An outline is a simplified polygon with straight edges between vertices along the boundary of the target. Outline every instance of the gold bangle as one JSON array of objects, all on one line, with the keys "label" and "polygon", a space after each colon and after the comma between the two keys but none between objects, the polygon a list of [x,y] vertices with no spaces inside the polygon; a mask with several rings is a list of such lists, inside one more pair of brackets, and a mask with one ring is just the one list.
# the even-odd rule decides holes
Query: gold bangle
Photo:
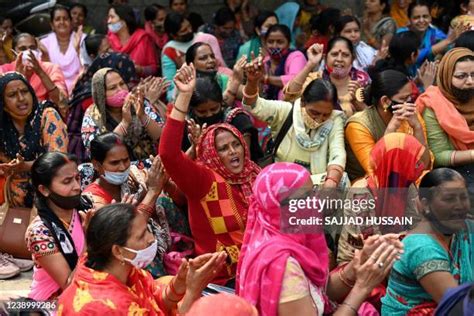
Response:
[{"label": "gold bangle", "polygon": [[287,95],[292,96],[297,95],[301,95],[303,91],[301,90],[293,92],[288,91],[288,88],[284,93]]},{"label": "gold bangle", "polygon": [[357,308],[356,310],[353,306],[346,302],[344,302],[340,304],[348,307],[348,308],[352,310],[355,314],[355,315],[359,315],[358,314]]}]

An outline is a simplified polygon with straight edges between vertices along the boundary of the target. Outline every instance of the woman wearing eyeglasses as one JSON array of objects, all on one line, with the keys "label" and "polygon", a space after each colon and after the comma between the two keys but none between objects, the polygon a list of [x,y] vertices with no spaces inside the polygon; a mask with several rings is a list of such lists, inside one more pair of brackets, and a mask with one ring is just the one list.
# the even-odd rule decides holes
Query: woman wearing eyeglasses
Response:
[{"label": "woman wearing eyeglasses", "polygon": [[387,70],[374,74],[372,83],[365,96],[365,102],[370,106],[364,110],[350,117],[346,125],[345,134],[347,154],[347,162],[346,169],[352,182],[370,173],[370,154],[376,143],[385,135],[389,133],[398,132],[413,135],[421,144],[427,148],[426,133],[423,120],[416,110],[416,106],[412,102],[412,83],[405,74],[394,70]]},{"label": "woman wearing eyeglasses", "polygon": [[474,54],[471,50],[464,48],[453,48],[442,59],[438,69],[437,80],[437,86],[430,86],[417,100],[416,104],[426,123],[429,148],[433,151],[436,166],[443,166],[455,169],[465,177],[469,190],[473,190],[474,178],[474,73]]}]

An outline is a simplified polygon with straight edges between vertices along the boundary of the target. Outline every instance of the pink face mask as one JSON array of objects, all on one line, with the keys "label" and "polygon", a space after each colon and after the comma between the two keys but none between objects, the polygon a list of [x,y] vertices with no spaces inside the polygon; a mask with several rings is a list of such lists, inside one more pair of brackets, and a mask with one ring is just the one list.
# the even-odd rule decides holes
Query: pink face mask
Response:
[{"label": "pink face mask", "polygon": [[111,107],[117,107],[115,108],[122,107],[129,92],[126,90],[120,90],[111,96],[106,98],[106,104]]}]

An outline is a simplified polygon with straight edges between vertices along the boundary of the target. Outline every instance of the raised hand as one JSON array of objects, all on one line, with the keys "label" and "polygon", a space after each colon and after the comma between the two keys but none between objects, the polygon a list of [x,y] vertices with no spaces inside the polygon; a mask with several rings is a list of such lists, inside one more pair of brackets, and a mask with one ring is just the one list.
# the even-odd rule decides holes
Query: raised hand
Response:
[{"label": "raised hand", "polygon": [[27,68],[31,68],[36,74],[38,74],[43,71],[36,57],[33,53],[33,52],[29,50],[24,52],[23,53],[23,54],[27,54],[29,62],[29,66],[27,66]]},{"label": "raised hand", "polygon": [[164,78],[160,77],[153,77],[145,87],[145,96],[152,104],[156,103],[159,99],[167,90],[170,84],[171,83]]},{"label": "raised hand", "polygon": [[133,97],[130,93],[126,98],[124,104],[122,108],[122,121],[125,125],[127,127],[132,123],[132,119],[131,108],[133,102]]},{"label": "raised hand", "polygon": [[77,32],[75,33],[74,40],[73,44],[75,49],[77,53],[79,53],[80,47],[81,42],[83,34],[83,27],[81,24],[78,28]]},{"label": "raised hand", "polygon": [[449,35],[448,33],[448,40],[451,42],[453,42],[463,33],[470,30],[471,29],[471,25],[467,22],[462,22],[457,25]]},{"label": "raised hand", "polygon": [[256,58],[255,59],[253,53],[251,53],[251,60],[245,67],[245,72],[247,79],[248,82],[260,82],[263,78],[265,74],[265,71],[263,63],[263,58],[261,54]]},{"label": "raised hand", "polygon": [[195,119],[189,119],[191,120],[187,120],[187,125],[189,133],[188,134],[188,138],[192,145],[195,146],[198,144],[203,131],[207,128],[207,124],[205,122],[202,127],[193,120]]},{"label": "raised hand", "polygon": [[438,62],[433,62],[425,61],[421,67],[417,71],[417,78],[423,85],[425,89],[429,87],[429,86],[433,84],[436,77],[438,66]]},{"label": "raised hand", "polygon": [[146,116],[144,102],[144,98],[143,87],[138,87],[136,91],[132,93],[131,100],[132,105],[139,119],[143,121]]},{"label": "raised hand", "polygon": [[148,191],[153,191],[157,193],[161,192],[164,186],[169,179],[169,175],[167,174],[161,161],[159,156],[150,156],[150,160],[152,160],[152,165],[148,171],[146,181]]},{"label": "raised hand", "polygon": [[378,60],[384,59],[388,56],[389,50],[389,45],[386,40],[387,39],[383,39],[380,47],[377,51],[377,53],[375,59]]},{"label": "raised hand", "polygon": [[194,67],[192,63],[188,65],[186,64],[185,64],[180,68],[174,78],[174,82],[177,88],[180,93],[191,94],[192,94],[196,84],[196,72]]},{"label": "raised hand", "polygon": [[240,83],[242,83],[244,78],[244,73],[245,67],[247,63],[247,58],[246,56],[242,56],[235,64],[233,68],[233,71],[232,76]]},{"label": "raised hand", "polygon": [[23,63],[23,54],[26,52],[20,52],[16,57],[16,72],[18,72],[24,75],[26,74],[26,67]]},{"label": "raised hand", "polygon": [[322,44],[314,44],[307,49],[308,63],[311,63],[313,66],[313,68],[318,65],[319,65],[323,57],[324,49],[324,45]]},{"label": "raised hand", "polygon": [[351,97],[351,100],[354,101],[356,100],[356,96],[355,94],[357,90],[357,89],[361,88],[361,86],[359,82],[355,80],[350,80],[348,86],[348,91]]}]

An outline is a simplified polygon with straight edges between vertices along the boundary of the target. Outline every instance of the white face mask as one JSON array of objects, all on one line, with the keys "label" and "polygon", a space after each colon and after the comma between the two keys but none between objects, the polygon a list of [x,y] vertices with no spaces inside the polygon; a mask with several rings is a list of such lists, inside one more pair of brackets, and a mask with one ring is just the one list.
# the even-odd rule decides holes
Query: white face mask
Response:
[{"label": "white face mask", "polygon": [[22,62],[24,66],[32,66],[30,59],[30,55],[29,57],[30,52],[34,55],[37,61],[41,61],[42,53],[38,49],[32,50],[28,49],[22,52]]},{"label": "white face mask", "polygon": [[113,172],[105,171],[103,176],[101,177],[109,183],[115,185],[121,185],[127,181],[130,171],[130,166],[126,171],[122,172]]},{"label": "white face mask", "polygon": [[155,239],[153,243],[148,247],[144,249],[140,250],[136,250],[124,247],[123,248],[127,250],[136,254],[135,258],[131,259],[125,258],[123,259],[136,267],[140,269],[142,269],[149,265],[152,262],[156,255],[157,251],[157,240]]}]

